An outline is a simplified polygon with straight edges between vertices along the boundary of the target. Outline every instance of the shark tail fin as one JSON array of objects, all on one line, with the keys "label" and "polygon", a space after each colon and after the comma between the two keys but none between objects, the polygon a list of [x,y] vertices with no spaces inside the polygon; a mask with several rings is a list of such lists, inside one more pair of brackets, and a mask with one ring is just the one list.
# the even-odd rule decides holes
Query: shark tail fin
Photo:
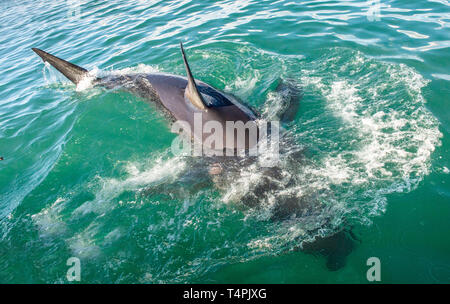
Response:
[{"label": "shark tail fin", "polygon": [[196,84],[190,68],[188,63],[186,57],[183,46],[183,45],[180,41],[180,47],[185,67],[188,80],[188,84],[185,91],[185,96],[193,105],[202,110],[205,110],[207,107],[205,102],[203,98],[199,92],[198,88]]},{"label": "shark tail fin", "polygon": [[44,62],[48,62],[50,64],[54,67],[66,77],[75,84],[78,84],[81,80],[81,79],[87,75],[88,71],[85,69],[69,62],[59,58],[44,51],[36,48],[31,49],[42,58]]}]

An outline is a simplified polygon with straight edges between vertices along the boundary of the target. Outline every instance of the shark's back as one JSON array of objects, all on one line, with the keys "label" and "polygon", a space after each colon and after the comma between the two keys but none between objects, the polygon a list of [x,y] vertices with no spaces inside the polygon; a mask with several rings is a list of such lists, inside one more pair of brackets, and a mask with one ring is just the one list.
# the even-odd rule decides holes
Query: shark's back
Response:
[{"label": "shark's back", "polygon": [[[215,125],[214,130],[216,134],[221,127],[222,135],[222,149],[219,144],[219,149],[235,150],[241,148],[250,149],[250,131],[246,130],[244,136],[234,136],[234,129],[231,141],[226,138],[230,124],[241,123],[248,126],[247,122],[253,122],[256,118],[256,114],[249,108],[240,103],[233,97],[226,94],[203,82],[194,79],[185,54],[182,44],[180,44],[181,51],[186,71],[187,77],[161,73],[122,75],[112,75],[94,79],[94,84],[109,88],[124,88],[150,101],[154,101],[159,105],[169,114],[173,121],[185,122],[183,129],[192,137],[204,143],[210,136],[210,132],[202,132],[205,126]],[[87,70],[39,49],[32,49],[45,61],[51,64],[69,79],[76,84],[89,75]],[[201,132],[194,132],[200,128]],[[257,138],[252,142],[256,144]]]}]

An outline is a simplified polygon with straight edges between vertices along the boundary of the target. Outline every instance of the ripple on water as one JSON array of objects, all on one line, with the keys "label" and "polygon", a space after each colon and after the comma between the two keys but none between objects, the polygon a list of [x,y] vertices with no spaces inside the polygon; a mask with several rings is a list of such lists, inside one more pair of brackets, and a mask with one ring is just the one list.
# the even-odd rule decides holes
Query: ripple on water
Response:
[{"label": "ripple on water", "polygon": [[[347,221],[369,224],[372,217],[384,213],[387,195],[394,192],[408,192],[415,188],[429,171],[431,154],[440,141],[441,134],[436,119],[427,111],[421,90],[428,82],[413,69],[401,64],[385,63],[348,49],[335,48],[321,52],[309,60],[302,57],[282,56],[259,52],[248,46],[240,50],[243,57],[261,56],[263,65],[279,66],[279,75],[296,79],[303,87],[305,95],[302,112],[297,121],[298,127],[288,131],[300,145],[316,152],[301,166],[294,167],[287,157],[281,157],[281,166],[286,184],[282,188],[260,198],[261,208],[239,209],[240,201],[265,180],[258,163],[242,168],[226,182],[225,190],[205,187],[200,177],[191,178],[199,170],[198,163],[183,158],[163,157],[124,165],[124,178],[98,176],[87,188],[95,198],[84,202],[75,208],[56,203],[32,217],[44,235],[63,225],[58,214],[65,213],[71,223],[90,214],[94,222],[82,228],[77,228],[64,236],[70,249],[74,254],[95,259],[103,255],[103,246],[119,246],[124,232],[131,229],[113,221],[116,212],[132,223],[133,235],[147,235],[147,241],[136,240],[144,249],[145,258],[154,259],[142,275],[142,280],[181,282],[199,276],[219,264],[250,260],[260,256],[276,254],[297,248],[301,241],[332,233]],[[311,214],[274,223],[269,221],[277,201],[287,196],[316,201],[318,206]],[[273,71],[243,64],[241,69],[246,78],[235,78],[224,90],[238,91],[239,96],[247,96]],[[272,91],[262,106],[264,115],[270,118],[282,97]],[[232,65],[232,53],[202,55],[205,60],[214,60],[219,55]],[[153,224],[138,218],[132,210],[147,210]],[[176,258],[187,244],[191,244],[183,259]],[[132,71],[148,70],[146,66],[139,66]],[[128,209],[126,213],[119,212],[125,205]],[[129,70],[107,72],[122,73]],[[243,223],[236,227],[236,221]]]},{"label": "ripple on water", "polygon": [[[81,18],[69,18],[67,0],[55,1],[1,1],[0,62],[3,73],[0,79],[0,141],[6,169],[2,169],[0,216],[8,218],[1,222],[1,236],[13,250],[3,251],[1,267],[17,280],[24,279],[16,258],[19,249],[33,266],[46,260],[30,260],[39,254],[63,261],[67,254],[75,254],[104,266],[104,273],[86,267],[84,274],[93,281],[152,282],[191,282],[223,266],[292,250],[303,240],[333,232],[344,222],[370,223],[373,217],[383,213],[390,193],[413,191],[430,171],[430,159],[442,136],[437,121],[427,109],[422,90],[429,82],[415,69],[402,64],[381,62],[385,58],[407,63],[443,81],[449,81],[446,66],[432,59],[448,47],[448,0],[425,1],[421,9],[403,1],[380,2],[380,22],[368,22],[369,2],[347,1],[336,3],[328,1],[278,1],[270,4],[260,1],[227,1],[203,3],[188,1],[159,2],[135,1],[82,2]],[[285,187],[261,198],[261,208],[244,208],[240,201],[262,183],[264,176],[257,165],[242,168],[219,190],[205,179],[199,163],[189,159],[175,158],[152,151],[125,159],[110,158],[109,150],[90,151],[76,144],[86,136],[102,146],[108,141],[122,143],[123,138],[109,137],[118,125],[118,117],[96,116],[111,133],[88,137],[93,125],[85,124],[83,109],[93,107],[112,95],[91,89],[90,78],[75,88],[44,67],[44,81],[40,72],[41,64],[29,47],[40,47],[93,71],[93,75],[160,71],[184,73],[177,46],[180,39],[187,42],[196,76],[240,97],[261,111],[266,119],[276,116],[284,97],[271,91],[279,77],[295,79],[305,91],[296,126],[287,126],[287,132],[305,152],[307,160],[296,167],[289,158],[294,148],[289,147],[281,161],[283,174],[278,183]],[[318,207],[303,217],[276,222],[268,221],[278,200],[292,196],[317,203]],[[447,280],[447,270],[439,262],[430,266],[429,275],[438,280]],[[47,239],[60,240],[65,250],[55,253],[40,242]],[[46,267],[37,268],[38,280],[51,281]],[[31,214],[32,229],[23,229],[22,218]],[[102,156],[103,165],[88,163],[96,153]],[[134,127],[140,121],[136,118],[129,127],[136,133],[145,132]],[[76,171],[86,163],[93,165],[86,172]],[[41,239],[29,243],[37,228]]]}]

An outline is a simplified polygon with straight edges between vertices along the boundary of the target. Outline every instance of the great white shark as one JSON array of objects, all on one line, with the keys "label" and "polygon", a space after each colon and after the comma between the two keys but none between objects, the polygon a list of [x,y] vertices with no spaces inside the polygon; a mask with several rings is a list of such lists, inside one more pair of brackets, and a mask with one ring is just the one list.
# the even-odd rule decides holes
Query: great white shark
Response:
[{"label": "great white shark", "polygon": [[[119,75],[106,76],[93,79],[93,85],[108,88],[123,88],[136,94],[143,98],[156,103],[175,121],[182,121],[188,124],[184,131],[188,136],[204,143],[210,134],[203,132],[199,133],[194,132],[195,126],[195,117],[201,118],[201,125],[204,126],[209,122],[219,123],[225,131],[227,122],[241,122],[245,124],[250,121],[255,121],[257,115],[253,110],[241,103],[234,97],[218,90],[212,86],[194,78],[185,53],[182,42],[180,45],[181,52],[186,72],[186,77],[172,74],[161,73]],[[89,76],[88,70],[50,54],[40,49],[32,48],[35,53],[55,68],[76,85]],[[223,150],[235,150],[239,146],[249,147],[250,142],[248,133],[244,139],[234,135],[232,140],[226,140],[226,132],[222,133]]]},{"label": "great white shark", "polygon": [[[147,73],[123,75],[111,75],[92,79],[93,85],[104,87],[108,89],[122,88],[160,106],[170,117],[174,121],[185,121],[189,127],[185,130],[195,140],[203,142],[210,136],[206,133],[195,134],[195,116],[201,113],[202,125],[212,121],[219,123],[225,130],[227,122],[239,122],[246,123],[256,121],[259,117],[254,110],[240,102],[235,97],[220,91],[204,82],[194,78],[185,53],[182,42],[180,48],[186,72],[186,76],[163,73]],[[354,237],[351,230],[343,230],[328,237],[317,237],[314,242],[304,243],[301,249],[306,252],[324,254],[328,259],[327,266],[333,270],[342,267],[346,257],[352,250]],[[88,70],[64,60],[37,48],[31,48],[35,53],[41,57],[43,61],[48,63],[55,68],[76,85],[87,77],[91,77]],[[295,115],[301,93],[298,89],[288,83],[282,82],[278,85],[277,90],[287,92],[289,101],[288,105],[280,116],[280,120],[291,120]],[[257,205],[258,198],[277,187],[271,180],[276,180],[281,174],[279,168],[270,168],[267,172],[267,183],[263,184],[259,189],[255,189],[254,198],[249,197],[244,204],[251,206]],[[300,209],[307,209],[308,204],[294,199],[285,201],[275,212],[277,218],[287,218]],[[234,137],[233,141],[226,141],[226,133],[223,133],[223,148],[233,150],[244,145],[246,149],[250,148],[249,133],[245,133],[244,138]],[[222,171],[221,163],[214,163],[210,174],[217,175]],[[226,167],[225,158],[220,158],[221,162]]]}]

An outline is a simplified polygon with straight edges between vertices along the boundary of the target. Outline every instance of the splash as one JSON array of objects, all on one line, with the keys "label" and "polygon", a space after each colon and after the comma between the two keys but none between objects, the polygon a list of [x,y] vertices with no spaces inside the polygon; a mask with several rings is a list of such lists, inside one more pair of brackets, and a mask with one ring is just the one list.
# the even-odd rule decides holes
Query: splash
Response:
[{"label": "splash", "polygon": [[176,180],[177,176],[185,169],[185,162],[180,159],[175,157],[167,160],[160,158],[156,159],[149,168],[138,169],[142,165],[131,163],[127,164],[126,170],[129,175],[126,179],[106,178],[98,177],[98,181],[97,184],[100,185],[100,189],[96,193],[95,200],[86,202],[76,209],[74,211],[74,215],[79,216],[92,212],[100,214],[108,211],[114,208],[114,199],[124,192],[127,191],[138,191],[150,186],[155,186],[160,183]]},{"label": "splash", "polygon": [[[442,136],[436,118],[427,110],[421,90],[429,82],[413,69],[406,66],[380,62],[364,57],[361,53],[340,49],[337,56],[334,52],[323,54],[321,58],[306,65],[301,65],[301,73],[298,77],[307,95],[314,96],[314,102],[304,99],[303,112],[297,123],[299,129],[289,131],[295,139],[297,145],[306,146],[306,151],[314,151],[307,161],[295,163],[290,156],[292,151],[286,150],[280,165],[284,175],[268,194],[259,197],[261,208],[249,211],[247,216],[263,220],[273,217],[276,205],[285,199],[287,195],[312,202],[318,207],[310,212],[310,216],[302,216],[283,222],[275,233],[254,238],[248,244],[249,248],[266,248],[268,252],[276,252],[282,248],[293,248],[303,240],[311,240],[317,235],[325,236],[339,229],[343,222],[370,224],[372,217],[382,214],[386,208],[388,194],[396,192],[405,193],[414,190],[429,172],[431,156]],[[239,203],[251,196],[260,187],[268,184],[263,169],[254,164],[243,168],[229,181],[229,185],[222,197],[223,201]],[[269,92],[263,114],[267,120],[277,116],[277,110],[283,102],[283,96],[275,92]],[[299,63],[287,58],[283,63],[298,67]],[[290,77],[297,72],[286,67]]]},{"label": "splash", "polygon": [[[137,66],[120,69],[100,69],[95,66],[84,76],[76,86],[76,92],[85,92],[90,90],[95,86],[95,79],[111,75],[125,75],[145,73],[156,73],[160,72],[159,67],[142,64],[138,64]],[[65,86],[70,86],[71,82],[68,80],[52,67],[49,63],[45,62],[43,71],[43,75],[46,85],[51,86],[57,83],[59,83]]]},{"label": "splash", "polygon": [[[262,63],[261,67],[243,66],[235,72],[242,78],[226,79],[230,91],[242,89],[240,96],[253,95],[257,83],[258,90],[267,92],[265,102],[260,107],[263,121],[278,117],[285,101],[283,94],[273,91],[274,74],[298,81],[303,88],[304,95],[297,120],[286,128],[282,141],[279,169],[276,174],[268,172],[257,162],[236,164],[214,187],[199,180],[197,174],[204,162],[177,157],[151,155],[150,159],[116,164],[122,169],[120,176],[110,177],[99,176],[89,183],[87,190],[94,198],[83,202],[71,210],[65,200],[43,210],[33,218],[43,235],[61,223],[62,212],[74,223],[89,217],[93,222],[64,234],[67,245],[72,252],[84,257],[101,258],[105,248],[115,248],[129,260],[134,259],[122,251],[121,244],[124,240],[151,261],[142,271],[141,282],[182,282],[191,281],[219,265],[249,261],[262,256],[275,255],[298,248],[302,242],[332,234],[348,223],[370,224],[374,216],[383,215],[390,194],[395,192],[406,193],[415,189],[429,172],[432,153],[440,143],[441,135],[436,118],[427,110],[421,90],[429,83],[413,69],[403,65],[381,62],[354,51],[343,49],[332,49],[319,53],[313,58],[276,56],[245,48],[243,57],[258,57]],[[301,212],[283,213],[280,203],[293,201],[305,204]],[[125,222],[119,223],[116,219],[116,211],[126,205],[126,210],[119,213]],[[271,184],[271,189],[255,196],[262,186]],[[149,67],[139,65],[135,72],[140,73]],[[133,70],[125,69],[109,73],[129,73]],[[146,208],[141,213],[133,213],[137,208]],[[150,188],[149,195],[137,196]],[[112,264],[113,271],[121,265]]]}]

